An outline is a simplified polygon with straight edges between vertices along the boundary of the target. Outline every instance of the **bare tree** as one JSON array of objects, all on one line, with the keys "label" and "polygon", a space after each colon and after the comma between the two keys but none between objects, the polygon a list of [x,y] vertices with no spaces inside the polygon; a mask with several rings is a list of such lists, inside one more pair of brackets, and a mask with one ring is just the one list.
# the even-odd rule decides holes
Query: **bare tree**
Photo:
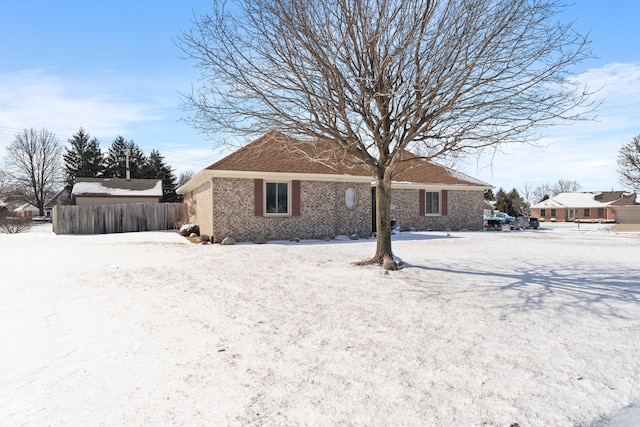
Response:
[{"label": "bare tree", "polygon": [[535,203],[539,203],[544,200],[548,199],[555,195],[551,186],[547,182],[535,188],[533,192],[533,196]]},{"label": "bare tree", "polygon": [[390,214],[391,182],[406,150],[427,158],[444,160],[492,149],[509,142],[530,142],[537,138],[536,127],[583,117],[592,106],[587,99],[587,89],[569,81],[570,68],[591,55],[587,40],[568,25],[555,21],[564,6],[557,0],[441,0],[341,0],[310,2],[306,0],[214,0],[212,13],[195,18],[192,29],[179,37],[179,46],[202,72],[202,86],[184,97],[190,123],[223,144],[228,131],[246,136],[274,128],[300,138],[330,140],[336,148],[354,156],[371,170],[376,187],[377,250],[372,262],[391,256]]},{"label": "bare tree", "polygon": [[618,166],[617,168],[621,184],[628,186],[635,190],[640,190],[640,135],[634,137],[629,143],[625,144],[620,148],[618,156]]},{"label": "bare tree", "polygon": [[559,179],[552,187],[552,191],[554,196],[561,193],[568,192],[576,192],[583,188],[581,184],[574,180],[569,180]]},{"label": "bare tree", "polygon": [[579,191],[583,187],[580,183],[574,180],[568,180],[560,179],[555,183],[551,185],[547,183],[541,185],[535,188],[532,193],[532,196],[536,203],[538,203],[549,198],[557,195],[564,192],[575,192]]},{"label": "bare tree", "polygon": [[18,133],[12,143],[7,149],[7,155],[5,160],[6,170],[9,176],[13,192],[25,202],[29,202],[38,208],[40,216],[44,215],[44,206],[47,198],[61,182],[62,167],[60,163],[62,148],[54,134],[44,129],[37,131],[32,128]]},{"label": "bare tree", "polygon": [[523,210],[528,215],[531,203],[531,199],[534,195],[534,189],[531,183],[527,181],[525,181],[520,191],[522,195],[523,201]]},{"label": "bare tree", "polygon": [[188,170],[180,173],[179,176],[178,182],[178,186],[182,186],[183,185],[195,176],[195,174],[193,170]]}]

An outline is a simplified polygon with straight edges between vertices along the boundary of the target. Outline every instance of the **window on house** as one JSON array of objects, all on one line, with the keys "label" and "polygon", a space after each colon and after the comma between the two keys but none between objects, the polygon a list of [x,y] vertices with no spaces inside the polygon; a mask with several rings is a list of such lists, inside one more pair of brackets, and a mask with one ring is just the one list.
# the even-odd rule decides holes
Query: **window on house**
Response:
[{"label": "window on house", "polygon": [[277,214],[284,215],[289,214],[289,183],[285,182],[267,182],[265,185],[265,210],[266,214]]},{"label": "window on house", "polygon": [[440,192],[425,192],[425,215],[433,215],[440,214]]},{"label": "window on house", "polygon": [[545,217],[546,215],[546,209],[541,209],[540,214],[541,217]]},{"label": "window on house", "polygon": [[556,217],[556,209],[551,209],[551,217]]},{"label": "window on house", "polygon": [[352,209],[355,208],[356,204],[356,193],[354,189],[352,188],[348,188],[345,193],[345,204],[348,209]]},{"label": "window on house", "polygon": [[584,211],[584,217],[589,217],[590,215],[590,210],[589,208],[585,208]]},{"label": "window on house", "polygon": [[597,212],[597,216],[600,218],[604,217],[604,208],[598,208]]}]

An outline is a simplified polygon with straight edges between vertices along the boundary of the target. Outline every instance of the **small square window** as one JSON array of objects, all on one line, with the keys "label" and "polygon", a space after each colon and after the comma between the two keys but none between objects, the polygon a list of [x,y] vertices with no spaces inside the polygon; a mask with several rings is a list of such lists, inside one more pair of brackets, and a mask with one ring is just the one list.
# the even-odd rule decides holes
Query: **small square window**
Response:
[{"label": "small square window", "polygon": [[285,215],[289,214],[289,183],[285,182],[268,182],[264,184],[266,189],[265,194],[265,210],[266,214],[279,215]]},{"label": "small square window", "polygon": [[440,214],[440,192],[425,192],[425,215],[436,215]]}]

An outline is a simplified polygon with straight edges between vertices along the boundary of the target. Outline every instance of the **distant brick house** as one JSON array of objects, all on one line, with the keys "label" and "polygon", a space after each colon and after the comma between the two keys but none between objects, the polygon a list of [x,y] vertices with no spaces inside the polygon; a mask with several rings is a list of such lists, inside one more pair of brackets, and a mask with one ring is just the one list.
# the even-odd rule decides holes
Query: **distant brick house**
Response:
[{"label": "distant brick house", "polygon": [[97,178],[76,178],[71,194],[73,202],[77,205],[94,205],[117,204],[142,203],[159,203],[163,196],[162,184],[162,180],[152,179]]},{"label": "distant brick house", "polygon": [[[295,238],[316,239],[357,232],[360,236],[369,237],[375,229],[375,190],[370,172],[356,159],[337,152],[327,143],[298,141],[272,130],[199,172],[176,192],[184,196],[190,223],[199,224],[201,233],[218,242],[228,236],[240,241],[252,241],[259,235],[271,240],[278,240]],[[483,224],[484,193],[491,185],[408,154],[406,161],[400,164],[392,184],[391,216],[402,228],[428,229],[481,229]]]},{"label": "distant brick house", "polygon": [[531,206],[531,215],[536,216],[543,221],[555,221],[562,222],[578,220],[584,222],[615,222],[620,220],[620,214],[624,209],[626,215],[640,215],[640,205],[636,204],[636,194],[622,191],[611,191],[607,192],[583,192],[561,193],[553,197]]}]

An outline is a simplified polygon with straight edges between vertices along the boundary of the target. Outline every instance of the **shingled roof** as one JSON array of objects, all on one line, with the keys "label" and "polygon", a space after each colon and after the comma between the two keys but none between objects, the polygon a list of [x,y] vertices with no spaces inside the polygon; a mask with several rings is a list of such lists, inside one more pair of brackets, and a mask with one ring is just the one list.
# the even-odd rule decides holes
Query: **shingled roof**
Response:
[{"label": "shingled roof", "polygon": [[[210,171],[240,171],[315,174],[344,175],[363,177],[371,177],[372,173],[361,160],[340,150],[336,150],[335,145],[328,141],[303,141],[292,138],[276,131],[269,131],[243,147],[205,168]],[[404,153],[404,159],[399,164],[392,179],[396,182],[427,184],[436,184],[491,187],[491,185],[461,173],[418,157],[410,153]]]}]

